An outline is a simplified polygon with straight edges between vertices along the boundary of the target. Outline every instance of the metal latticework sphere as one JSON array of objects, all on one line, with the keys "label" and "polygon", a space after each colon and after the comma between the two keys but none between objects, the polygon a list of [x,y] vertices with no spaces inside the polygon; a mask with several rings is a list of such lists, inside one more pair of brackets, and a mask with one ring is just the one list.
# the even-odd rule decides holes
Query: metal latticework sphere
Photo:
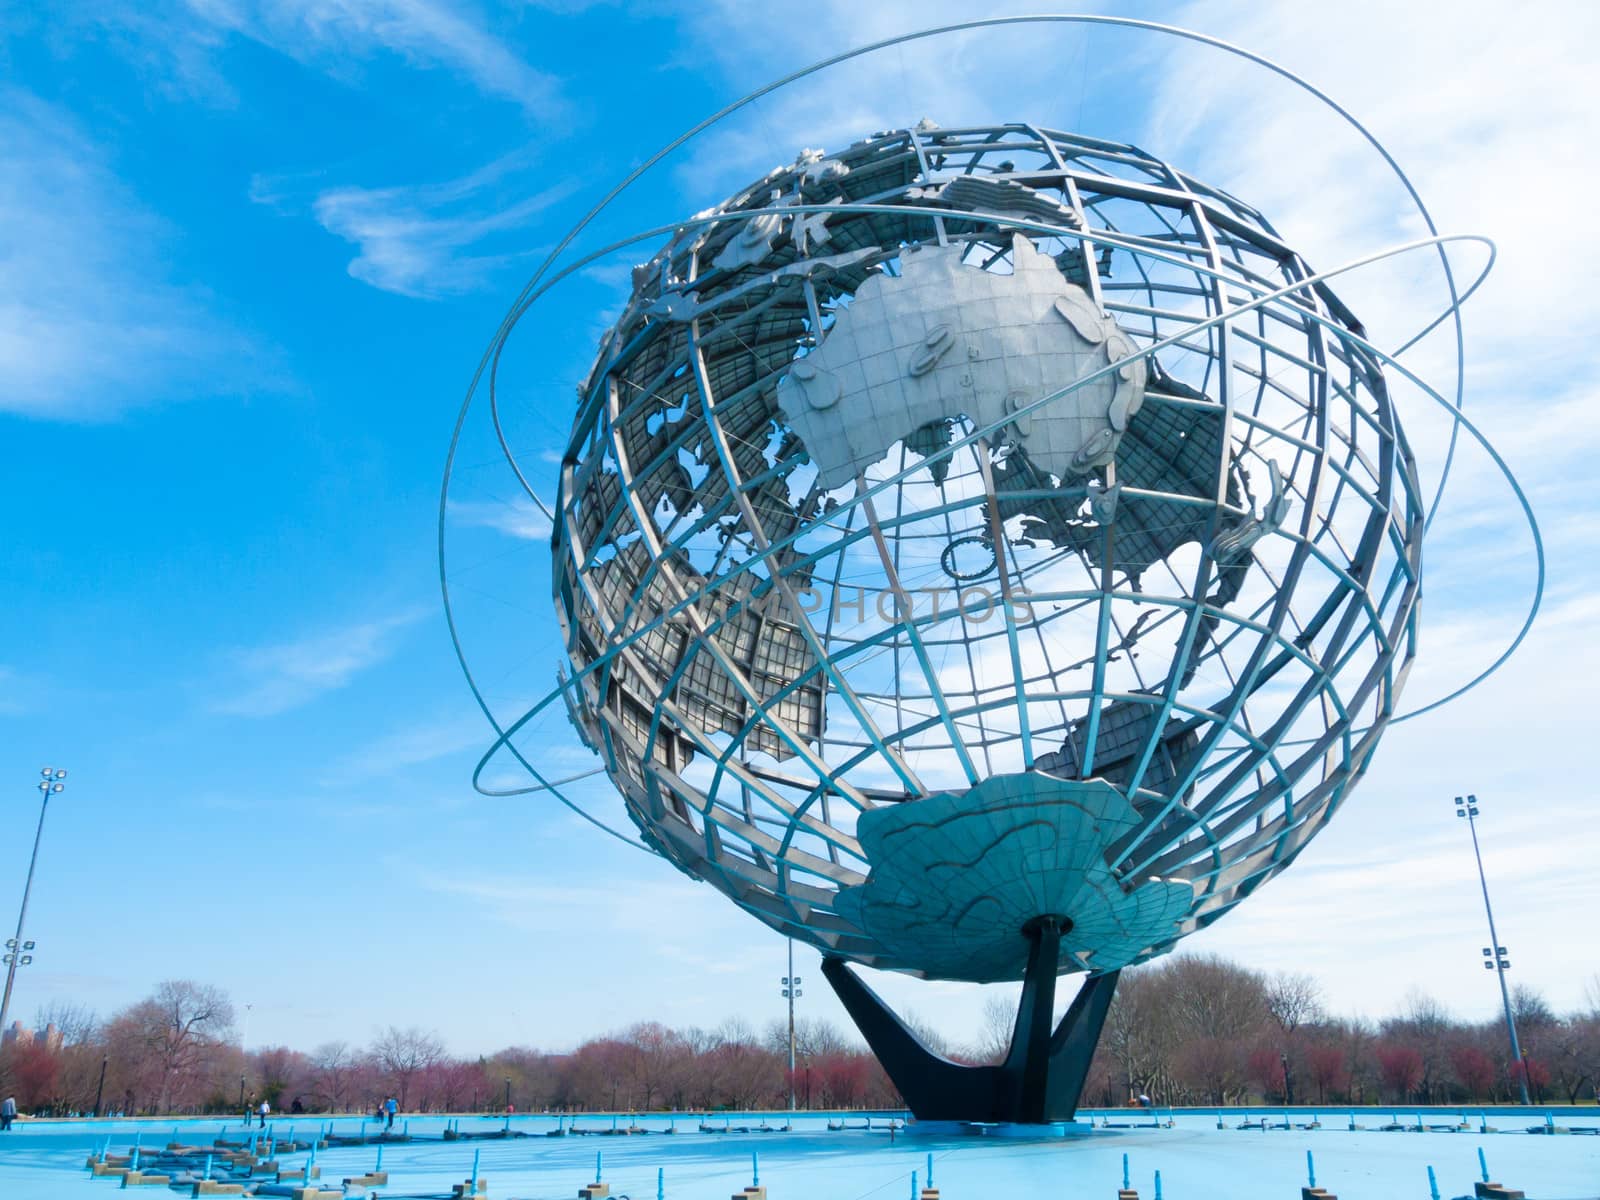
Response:
[{"label": "metal latticework sphere", "polygon": [[1018,978],[1026,943],[1002,935],[1046,911],[1065,921],[1065,970],[1107,971],[1158,953],[1222,914],[1294,859],[1361,775],[1390,715],[1413,648],[1423,523],[1416,474],[1379,368],[1355,319],[1255,209],[1131,147],[1020,125],[945,130],[926,122],[826,154],[810,150],[684,226],[634,276],[633,293],[582,388],[556,509],[554,585],[574,679],[567,703],[648,843],[770,925],[855,962],[957,979]]}]

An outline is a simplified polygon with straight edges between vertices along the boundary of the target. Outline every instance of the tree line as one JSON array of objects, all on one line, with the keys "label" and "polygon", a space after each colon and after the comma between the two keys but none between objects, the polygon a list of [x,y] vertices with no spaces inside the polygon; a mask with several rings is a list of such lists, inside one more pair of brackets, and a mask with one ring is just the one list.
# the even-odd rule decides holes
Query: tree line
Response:
[{"label": "tree line", "polygon": [[1143,1094],[1165,1105],[1250,1104],[1454,1104],[1519,1102],[1522,1076],[1535,1103],[1592,1100],[1600,1077],[1600,977],[1590,987],[1587,1005],[1579,1011],[1559,1016],[1536,990],[1520,986],[1512,991],[1512,1009],[1526,1066],[1512,1059],[1504,1019],[1473,1022],[1457,1018],[1435,999],[1414,990],[1397,1013],[1376,1022],[1327,1012],[1314,978],[1295,972],[1256,972],[1216,956],[1178,955],[1123,973],[1091,1073],[1084,1103],[1115,1104]]},{"label": "tree line", "polygon": [[[675,1029],[647,1021],[560,1052],[518,1046],[475,1058],[451,1055],[438,1034],[415,1028],[385,1028],[367,1046],[331,1041],[308,1051],[286,1047],[241,1048],[231,999],[220,988],[176,979],[107,1019],[67,1002],[41,1009],[35,1027],[56,1026],[61,1037],[0,1047],[0,1094],[15,1096],[22,1111],[36,1113],[227,1114],[267,1101],[277,1113],[371,1113],[390,1095],[408,1112],[732,1110],[787,1107],[791,1086],[800,1108],[897,1108],[900,1099],[875,1060],[854,1037],[829,1022],[803,1019],[796,1023],[796,1069],[788,1074],[788,1026],[777,1020],[762,1030],[736,1018],[712,1029]],[[1258,972],[1215,956],[1183,954],[1124,972],[1086,1085],[1084,1106],[1121,1106],[1145,1095],[1158,1105],[1483,1103],[1514,1102],[1523,1075],[1536,1102],[1573,1102],[1593,1098],[1600,1075],[1600,979],[1581,1011],[1557,1015],[1535,990],[1517,988],[1513,1008],[1527,1066],[1511,1061],[1503,1021],[1461,1021],[1430,997],[1415,993],[1388,1019],[1369,1021],[1329,1013],[1313,978],[1302,974]],[[991,998],[976,1038],[969,1045],[946,1044],[929,1028],[916,1030],[933,1048],[960,1062],[996,1062],[1005,1056],[1015,1003]]]}]

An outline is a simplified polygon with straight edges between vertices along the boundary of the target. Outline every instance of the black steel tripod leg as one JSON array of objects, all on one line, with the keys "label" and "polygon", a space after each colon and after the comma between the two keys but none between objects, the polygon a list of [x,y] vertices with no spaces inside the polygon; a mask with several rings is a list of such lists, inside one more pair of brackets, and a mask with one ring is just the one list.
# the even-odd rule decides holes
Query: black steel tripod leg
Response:
[{"label": "black steel tripod leg", "polygon": [[822,971],[909,1108],[919,1120],[958,1120],[981,1121],[1012,1119],[995,1112],[995,1084],[1000,1068],[965,1066],[950,1061],[928,1049],[888,1006],[840,960],[824,957]]}]

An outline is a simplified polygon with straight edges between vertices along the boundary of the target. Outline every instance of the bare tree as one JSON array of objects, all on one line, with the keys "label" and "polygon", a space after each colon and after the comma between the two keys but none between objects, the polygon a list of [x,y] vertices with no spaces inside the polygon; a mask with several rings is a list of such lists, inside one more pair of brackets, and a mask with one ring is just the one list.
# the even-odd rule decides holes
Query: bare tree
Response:
[{"label": "bare tree", "polygon": [[[835,1053],[848,1052],[856,1048],[856,1044],[834,1023],[822,1019],[801,1017],[795,1021],[795,1040],[797,1061],[804,1061]],[[763,1040],[764,1044],[772,1053],[787,1055],[788,1028],[786,1021],[779,1019],[768,1023]]]},{"label": "bare tree", "polygon": [[[1420,1058],[1420,1072],[1415,1084],[1409,1090],[1416,1092],[1423,1103],[1431,1103],[1440,1084],[1448,1072],[1448,1057],[1450,1036],[1454,1028],[1454,1021],[1447,1009],[1433,997],[1414,988],[1408,993],[1401,1016],[1383,1022],[1380,1032],[1391,1043],[1400,1043],[1414,1050]],[[1393,1064],[1402,1060],[1392,1052],[1389,1057],[1391,1078],[1386,1082],[1395,1091]]]},{"label": "bare tree", "polygon": [[51,1098],[65,1113],[89,1109],[95,1096],[99,1068],[104,1056],[104,1029],[97,1015],[87,1006],[59,1000],[55,1000],[39,1009],[34,1022],[35,1029],[44,1033],[54,1026],[60,1042],[46,1038],[44,1045],[56,1066],[54,1094]]},{"label": "bare tree", "polygon": [[156,1108],[161,1111],[169,1111],[176,1092],[200,1082],[209,1049],[231,1038],[234,1015],[230,999],[222,989],[185,980],[169,980],[159,984],[154,995],[124,1014],[133,1018],[132,1032],[158,1070]]},{"label": "bare tree", "polygon": [[1592,1082],[1594,1065],[1590,1056],[1596,1034],[1596,1020],[1575,1012],[1564,1021],[1558,1022],[1550,1032],[1544,1050],[1554,1080],[1566,1095],[1568,1104],[1578,1104],[1586,1084]]},{"label": "bare tree", "polygon": [[96,1013],[88,1006],[58,999],[40,1007],[37,1011],[34,1022],[36,1031],[44,1032],[53,1024],[59,1032],[63,1046],[76,1046],[93,1040],[98,1036],[101,1023]]},{"label": "bare tree", "polygon": [[941,1055],[947,1053],[948,1048],[946,1040],[936,1029],[913,1010],[903,1014],[901,1019],[906,1028],[931,1051]]},{"label": "bare tree", "polygon": [[621,1041],[632,1050],[626,1062],[634,1105],[645,1108],[654,1107],[657,1100],[677,1089],[689,1051],[687,1041],[677,1031],[669,1029],[657,1022],[642,1022],[631,1027],[621,1035]]},{"label": "bare tree", "polygon": [[388,1078],[396,1093],[400,1108],[405,1109],[410,1086],[418,1075],[439,1062],[445,1057],[445,1048],[437,1036],[414,1027],[402,1030],[390,1025],[373,1045],[371,1052],[379,1068]]},{"label": "bare tree", "polygon": [[140,1101],[164,1111],[196,1102],[231,1031],[232,1007],[222,990],[186,981],[168,981],[160,984],[155,994],[123,1010],[110,1021],[104,1031],[104,1045],[123,1093],[123,1105],[130,1108]]},{"label": "bare tree", "polygon": [[752,1108],[764,1096],[776,1096],[783,1086],[785,1061],[760,1044],[749,1027],[737,1018],[724,1023],[718,1030],[719,1040],[711,1055],[714,1061],[713,1077],[724,1102],[735,1108]]},{"label": "bare tree", "polygon": [[1172,1015],[1190,1039],[1231,1041],[1258,1033],[1266,1016],[1265,982],[1258,973],[1214,955],[1183,955],[1171,959],[1165,970],[1172,985]]},{"label": "bare tree", "polygon": [[992,994],[984,1000],[979,1037],[973,1048],[973,1059],[980,1064],[998,1064],[1003,1062],[1010,1048],[1018,1009],[1018,996]]},{"label": "bare tree", "polygon": [[260,1083],[260,1095],[278,1109],[286,1108],[289,1097],[298,1097],[311,1077],[309,1058],[304,1053],[282,1046],[262,1048],[252,1053],[255,1071]]},{"label": "bare tree", "polygon": [[1517,983],[1511,990],[1510,996],[1515,1020],[1519,1028],[1527,1028],[1535,1031],[1554,1026],[1558,1020],[1553,1010],[1541,992],[1527,984]]},{"label": "bare tree", "polygon": [[[526,1047],[508,1047],[489,1058],[486,1069],[491,1079],[512,1079],[512,1102],[522,1111],[536,1111],[547,1107],[555,1101],[559,1088],[559,1066],[568,1056],[554,1056]],[[691,1030],[684,1035],[686,1041],[695,1046],[694,1037],[699,1031]],[[676,1106],[685,1107],[688,1102],[680,1099]]]},{"label": "bare tree", "polygon": [[1300,1026],[1318,1021],[1322,1015],[1320,988],[1315,979],[1308,974],[1284,971],[1267,977],[1264,997],[1268,1014],[1285,1035],[1293,1035]]},{"label": "bare tree", "polygon": [[1159,964],[1123,973],[1108,1013],[1104,1041],[1109,1056],[1118,1065],[1118,1084],[1129,1098],[1146,1091],[1172,1100],[1171,1075],[1172,1057],[1177,1038],[1175,1026],[1170,1014],[1169,964]]},{"label": "bare tree", "polygon": [[355,1063],[355,1056],[346,1042],[334,1041],[317,1046],[311,1057],[312,1078],[316,1096],[329,1110],[340,1111],[345,1108],[350,1079]]},{"label": "bare tree", "polygon": [[1248,1059],[1239,1040],[1221,1037],[1201,1036],[1187,1039],[1175,1053],[1175,1065],[1179,1073],[1199,1088],[1207,1103],[1225,1104],[1241,1096],[1248,1080]]}]

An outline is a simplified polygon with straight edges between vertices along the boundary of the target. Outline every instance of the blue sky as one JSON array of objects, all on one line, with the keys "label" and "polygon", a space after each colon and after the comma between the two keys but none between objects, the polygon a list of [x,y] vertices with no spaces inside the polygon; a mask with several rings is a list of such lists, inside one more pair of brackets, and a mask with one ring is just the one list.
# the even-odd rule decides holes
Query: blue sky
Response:
[{"label": "blue sky", "polygon": [[[112,1010],[174,974],[220,983],[251,1008],[249,1041],[365,1040],[383,1023],[433,1026],[463,1053],[520,1041],[558,1047],[641,1018],[700,1024],[778,1016],[784,944],[706,889],[600,835],[551,802],[478,798],[468,777],[489,736],[458,671],[441,615],[433,540],[440,473],[452,422],[480,352],[535,262],[613,181],[684,127],[771,76],[856,43],[983,6],[820,3],[806,12],[735,3],[494,5],[484,0],[195,0],[160,7],[55,5],[0,15],[0,572],[0,905],[21,892],[40,765],[70,767],[69,786],[52,811],[29,932],[41,944],[17,991],[19,1015],[60,996]],[[1552,561],[1547,617],[1515,665],[1453,709],[1393,730],[1356,798],[1292,870],[1190,946],[1316,973],[1336,1006],[1380,1014],[1421,988],[1468,1015],[1491,1012],[1469,852],[1446,801],[1463,789],[1483,796],[1502,934],[1522,979],[1570,1007],[1600,967],[1600,947],[1573,919],[1600,902],[1591,814],[1597,504],[1582,486],[1600,443],[1593,330],[1596,256],[1582,199],[1599,172],[1585,150],[1600,109],[1585,52],[1597,32],[1588,7],[1549,5],[1537,27],[1509,26],[1497,6],[1353,4],[1339,12],[1233,2],[1117,9],[1203,29],[1278,57],[1331,91],[1387,140],[1450,232],[1487,232],[1501,244],[1497,274],[1469,311],[1468,399],[1540,506]],[[1038,29],[967,36],[855,63],[765,102],[649,176],[588,244],[699,210],[799,150],[918,120],[1028,119],[1138,143],[1254,202],[1321,266],[1419,233],[1374,155],[1284,88],[1208,51],[1106,30]],[[1436,697],[1493,655],[1526,592],[1530,559],[1508,498],[1482,459],[1467,452],[1430,546],[1425,642],[1408,698]],[[539,694],[557,663],[542,531],[485,445],[462,473],[465,612],[503,702]],[[589,270],[522,325],[513,344],[524,461],[557,449],[592,349],[637,254]],[[1402,341],[1440,306],[1437,275],[1415,261],[1369,273],[1342,289],[1384,345]],[[959,1039],[977,1018],[981,989],[889,980],[886,991]],[[551,763],[589,762],[560,719],[543,735]],[[1429,471],[1441,426],[1421,407],[1405,414]],[[806,951],[809,1011],[839,1015]],[[1413,356],[1431,379],[1450,379],[1436,338]],[[620,807],[598,782],[578,790],[595,812],[616,819]]]}]

